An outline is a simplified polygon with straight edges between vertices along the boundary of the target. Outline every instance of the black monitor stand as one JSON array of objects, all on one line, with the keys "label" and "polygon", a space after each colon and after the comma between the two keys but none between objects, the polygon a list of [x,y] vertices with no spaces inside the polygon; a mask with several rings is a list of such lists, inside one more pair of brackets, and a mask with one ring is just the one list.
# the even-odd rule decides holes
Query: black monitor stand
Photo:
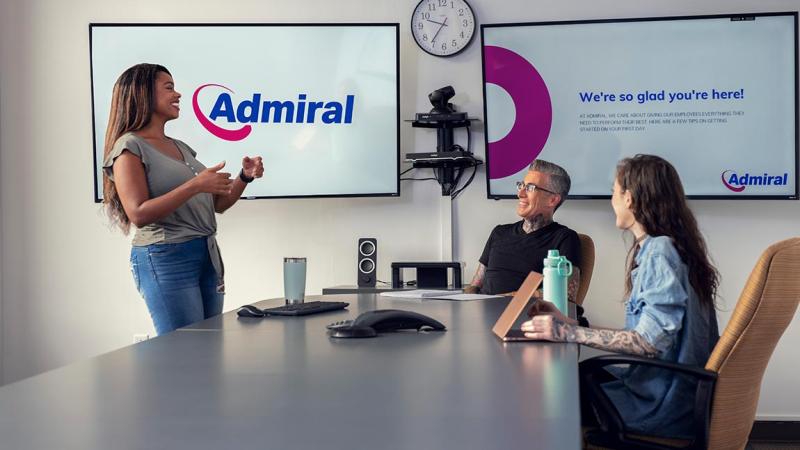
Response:
[{"label": "black monitor stand", "polygon": [[416,269],[417,288],[448,288],[448,279],[447,268],[453,269],[453,286],[459,289],[462,285],[461,274],[461,264],[458,262],[394,262],[391,264],[392,272],[392,288],[403,288],[403,278],[402,269],[407,268],[412,268]]}]

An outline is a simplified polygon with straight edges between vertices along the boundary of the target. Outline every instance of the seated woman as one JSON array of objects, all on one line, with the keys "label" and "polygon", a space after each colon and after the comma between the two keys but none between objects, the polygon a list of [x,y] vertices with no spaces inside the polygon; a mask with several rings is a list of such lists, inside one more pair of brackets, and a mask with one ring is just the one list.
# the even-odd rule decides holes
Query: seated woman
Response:
[{"label": "seated woman", "polygon": [[[604,350],[661,359],[700,367],[704,366],[719,336],[714,305],[720,275],[709,261],[705,243],[687,203],[679,176],[672,165],[660,157],[648,155],[638,155],[618,163],[613,189],[612,206],[616,215],[616,227],[633,233],[634,241],[629,253],[625,284],[625,329],[619,330],[581,327],[573,320],[562,315],[550,302],[538,301],[531,312],[532,318],[521,326],[528,337],[551,341],[574,342]],[[608,382],[601,385],[631,430],[651,435],[681,438],[690,438],[695,387],[693,381],[664,370],[646,367],[627,368],[611,367]]]}]

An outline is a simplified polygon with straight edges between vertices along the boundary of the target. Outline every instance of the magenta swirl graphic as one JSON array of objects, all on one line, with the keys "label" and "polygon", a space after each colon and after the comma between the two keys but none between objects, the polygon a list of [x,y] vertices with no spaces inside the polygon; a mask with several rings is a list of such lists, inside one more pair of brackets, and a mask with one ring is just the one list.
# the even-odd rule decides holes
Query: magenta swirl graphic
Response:
[{"label": "magenta swirl graphic", "polygon": [[198,101],[199,92],[203,89],[210,86],[221,88],[233,93],[231,89],[218,84],[204,84],[195,90],[192,100],[193,110],[198,120],[203,126],[208,131],[218,138],[229,141],[239,141],[245,138],[250,134],[252,127],[247,125],[235,130],[230,130],[219,127],[207,117],[205,115],[200,108]]},{"label": "magenta swirl graphic", "polygon": [[722,182],[725,186],[725,187],[734,192],[742,192],[745,188],[747,186],[739,186],[737,187],[730,184],[729,183],[726,179],[728,177],[728,173],[732,172],[732,170],[726,170],[722,172],[721,177]]},{"label": "magenta swirl graphic", "polygon": [[488,144],[487,151],[487,159],[491,160],[488,174],[490,179],[500,179],[514,174],[525,168],[541,153],[548,138],[552,123],[552,108],[551,99],[546,85],[542,77],[530,62],[515,52],[498,46],[486,46],[484,50],[485,62],[485,82],[494,84],[504,89],[512,98],[516,112],[516,119],[509,133],[499,140]]}]

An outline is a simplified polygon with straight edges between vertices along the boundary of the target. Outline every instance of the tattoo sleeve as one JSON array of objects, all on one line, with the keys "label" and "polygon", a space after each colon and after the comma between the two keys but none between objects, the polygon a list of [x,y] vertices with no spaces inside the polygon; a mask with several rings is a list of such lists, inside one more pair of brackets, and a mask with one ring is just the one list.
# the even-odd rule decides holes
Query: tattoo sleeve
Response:
[{"label": "tattoo sleeve", "polygon": [[486,270],[486,266],[479,262],[478,267],[474,276],[470,284],[473,286],[480,287],[482,286]]},{"label": "tattoo sleeve", "polygon": [[576,298],[580,285],[580,278],[581,276],[580,269],[576,267],[573,267],[573,272],[568,281],[568,291],[567,296],[569,302],[576,303]]},{"label": "tattoo sleeve", "polygon": [[658,351],[637,332],[632,330],[619,330],[595,329],[566,324],[559,322],[556,326],[555,332],[560,340],[582,344],[599,349],[604,350],[647,357],[652,358],[658,355]]}]

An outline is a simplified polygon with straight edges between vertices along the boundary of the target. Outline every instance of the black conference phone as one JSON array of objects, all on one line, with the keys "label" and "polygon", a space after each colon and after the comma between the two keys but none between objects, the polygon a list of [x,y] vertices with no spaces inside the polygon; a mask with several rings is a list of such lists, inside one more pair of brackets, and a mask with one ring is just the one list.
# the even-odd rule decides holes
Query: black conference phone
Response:
[{"label": "black conference phone", "polygon": [[364,312],[354,320],[348,320],[336,322],[327,326],[331,337],[342,338],[354,338],[375,337],[378,333],[402,330],[417,330],[430,329],[436,331],[446,331],[446,326],[434,319],[416,312],[390,309]]}]

